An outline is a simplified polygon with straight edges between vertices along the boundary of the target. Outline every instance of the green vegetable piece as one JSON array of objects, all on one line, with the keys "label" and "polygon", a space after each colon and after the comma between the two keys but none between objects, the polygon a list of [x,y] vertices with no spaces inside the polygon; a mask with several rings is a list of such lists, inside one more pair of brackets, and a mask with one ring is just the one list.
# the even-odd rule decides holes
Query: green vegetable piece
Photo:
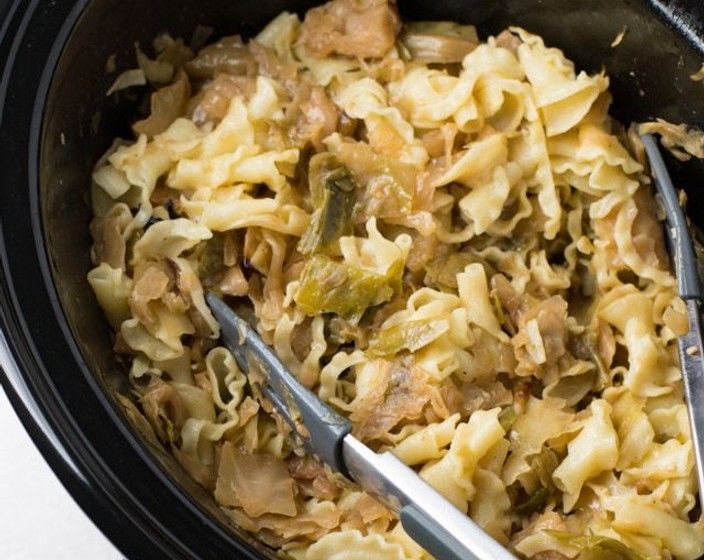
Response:
[{"label": "green vegetable piece", "polygon": [[391,299],[394,293],[400,290],[404,263],[398,261],[391,265],[385,274],[335,261],[327,256],[318,254],[309,259],[302,272],[299,287],[293,299],[303,311],[310,315],[322,313],[334,313],[351,322],[356,323],[368,307],[378,305]]},{"label": "green vegetable piece", "polygon": [[634,548],[618,540],[608,537],[594,534],[580,535],[563,531],[553,530],[545,530],[544,532],[560,542],[576,548],[582,551],[587,551],[612,555],[617,558],[622,558],[626,560],[654,560],[654,558],[644,555]]},{"label": "green vegetable piece", "polygon": [[329,251],[336,243],[339,238],[345,235],[350,235],[353,231],[352,215],[355,207],[357,185],[347,168],[342,165],[326,173],[323,182],[324,189],[321,197],[313,197],[322,199],[312,217],[310,225],[302,237],[298,245],[299,251],[304,254]]},{"label": "green vegetable piece", "polygon": [[[355,221],[364,222],[370,217],[385,218],[403,218],[413,212],[413,204],[418,173],[414,167],[391,157],[378,154],[365,142],[342,142],[333,148],[333,156],[347,168],[360,187],[357,206],[354,215]],[[311,192],[315,198],[315,183],[311,179]],[[311,171],[314,163],[311,159]]]},{"label": "green vegetable piece", "polygon": [[549,494],[549,489],[542,487],[531,496],[524,502],[515,506],[515,511],[520,515],[528,515],[535,512],[540,511],[545,507]]},{"label": "green vegetable piece", "polygon": [[518,417],[518,415],[515,410],[514,406],[510,406],[500,411],[498,418],[499,422],[503,429],[507,432],[511,429]]},{"label": "green vegetable piece", "polygon": [[368,351],[375,356],[393,355],[403,350],[413,352],[425,346],[449,330],[449,323],[445,319],[439,320],[415,320],[383,329],[377,333],[370,342]]}]

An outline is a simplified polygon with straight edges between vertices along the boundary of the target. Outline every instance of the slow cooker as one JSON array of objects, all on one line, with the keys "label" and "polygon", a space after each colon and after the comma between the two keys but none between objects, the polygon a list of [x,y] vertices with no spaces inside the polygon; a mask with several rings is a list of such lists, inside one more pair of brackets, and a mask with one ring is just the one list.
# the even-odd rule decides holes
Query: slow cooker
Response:
[{"label": "slow cooker", "polygon": [[[313,3],[300,0],[220,1],[118,0],[0,0],[0,359],[2,384],[33,440],[70,493],[107,537],[129,558],[275,558],[271,552],[245,533],[230,527],[214,503],[164,451],[141,438],[124,403],[129,397],[123,372],[113,358],[108,328],[85,278],[90,267],[88,223],[90,218],[88,190],[92,165],[116,136],[128,136],[131,108],[104,96],[114,76],[106,74],[106,60],[115,54],[118,70],[132,66],[134,41],[146,43],[163,31],[188,38],[197,25],[213,26],[218,34],[250,35],[283,9],[303,13]],[[625,122],[661,117],[676,123],[704,124],[704,84],[688,78],[704,63],[704,2],[694,0],[400,0],[400,9],[405,19],[447,19],[475,24],[483,37],[517,24],[543,36],[547,44],[561,48],[582,70],[597,71],[604,67],[611,79],[615,116]],[[668,161],[677,185],[687,191],[689,214],[696,225],[703,227],[704,167],[698,162]],[[611,42],[624,29],[623,42],[612,48]]]}]

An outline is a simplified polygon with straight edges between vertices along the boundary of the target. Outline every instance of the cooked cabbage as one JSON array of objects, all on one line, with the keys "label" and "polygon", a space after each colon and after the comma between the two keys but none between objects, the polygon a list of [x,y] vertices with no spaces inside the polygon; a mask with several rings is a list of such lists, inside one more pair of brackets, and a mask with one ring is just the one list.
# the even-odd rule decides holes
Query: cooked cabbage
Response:
[{"label": "cooked cabbage", "polygon": [[[151,110],[131,127],[135,137],[116,141],[97,163],[91,179],[93,266],[87,279],[109,323],[136,402],[126,413],[153,444],[163,444],[233,522],[285,557],[297,560],[432,560],[384,506],[304,451],[262,392],[255,371],[245,375],[228,349],[218,345],[219,327],[205,302],[206,291],[218,293],[248,320],[300,381],[351,420],[354,434],[378,451],[391,451],[517,556],[536,559],[655,558],[693,560],[704,553],[704,526],[698,515],[693,452],[675,342],[690,326],[666,253],[662,219],[633,123],[627,139],[609,113],[608,76],[581,71],[560,52],[526,30],[512,27],[481,43],[473,26],[452,22],[401,22],[394,0],[333,0],[300,16],[284,11],[250,40],[228,35],[205,47],[201,28],[190,44],[161,34],[149,55],[137,45],[137,68],[118,77],[111,91],[143,84],[128,95],[146,95],[135,111]],[[699,130],[659,120],[641,125],[682,158],[704,156]]]}]

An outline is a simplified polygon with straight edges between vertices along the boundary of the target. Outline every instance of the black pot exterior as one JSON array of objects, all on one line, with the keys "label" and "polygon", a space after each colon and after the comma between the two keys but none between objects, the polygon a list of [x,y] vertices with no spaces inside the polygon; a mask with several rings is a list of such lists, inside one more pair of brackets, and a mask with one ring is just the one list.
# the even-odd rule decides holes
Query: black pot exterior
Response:
[{"label": "black pot exterior", "polygon": [[[126,135],[132,106],[108,102],[104,95],[114,76],[105,75],[106,59],[116,53],[119,68],[131,67],[134,40],[146,44],[162,30],[187,38],[197,24],[211,25],[222,35],[238,32],[249,35],[283,9],[302,13],[310,3],[304,1],[262,0],[258,2],[138,0],[16,1],[0,5],[0,16],[9,11],[0,27],[0,177],[0,363],[3,369],[2,383],[32,438],[76,500],[103,531],[129,558],[274,558],[248,535],[228,529],[224,516],[163,450],[152,448],[137,435],[113,397],[125,393],[124,374],[113,358],[107,326],[84,277],[90,267],[88,225],[90,214],[87,189],[93,163],[116,136]],[[559,47],[584,70],[597,71],[604,66],[611,78],[615,114],[626,122],[660,116],[676,122],[704,123],[704,85],[688,79],[704,62],[704,5],[701,1],[671,2],[624,0],[453,0],[431,3],[421,0],[403,0],[400,10],[407,19],[450,19],[476,24],[484,37],[514,23],[545,36],[546,43]],[[684,165],[670,161],[678,184],[689,192],[691,218],[703,228],[703,190],[697,187],[704,168],[694,161]],[[609,45],[625,25],[626,35],[617,49]]]}]

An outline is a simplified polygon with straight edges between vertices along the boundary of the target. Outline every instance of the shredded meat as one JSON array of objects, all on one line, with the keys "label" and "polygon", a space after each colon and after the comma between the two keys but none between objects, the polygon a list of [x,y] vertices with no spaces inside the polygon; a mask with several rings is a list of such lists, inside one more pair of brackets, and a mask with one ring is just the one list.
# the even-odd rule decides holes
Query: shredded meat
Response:
[{"label": "shredded meat", "polygon": [[437,391],[437,397],[434,392],[431,402],[434,411],[442,420],[458,412],[462,411],[465,399],[463,393],[455,384],[451,378],[447,378],[440,386]]},{"label": "shredded meat", "polygon": [[360,58],[381,58],[393,47],[396,36],[400,30],[400,20],[394,2],[383,0],[334,0],[326,4],[308,11],[300,30],[300,41],[309,55],[318,58],[323,58],[333,53]]}]

